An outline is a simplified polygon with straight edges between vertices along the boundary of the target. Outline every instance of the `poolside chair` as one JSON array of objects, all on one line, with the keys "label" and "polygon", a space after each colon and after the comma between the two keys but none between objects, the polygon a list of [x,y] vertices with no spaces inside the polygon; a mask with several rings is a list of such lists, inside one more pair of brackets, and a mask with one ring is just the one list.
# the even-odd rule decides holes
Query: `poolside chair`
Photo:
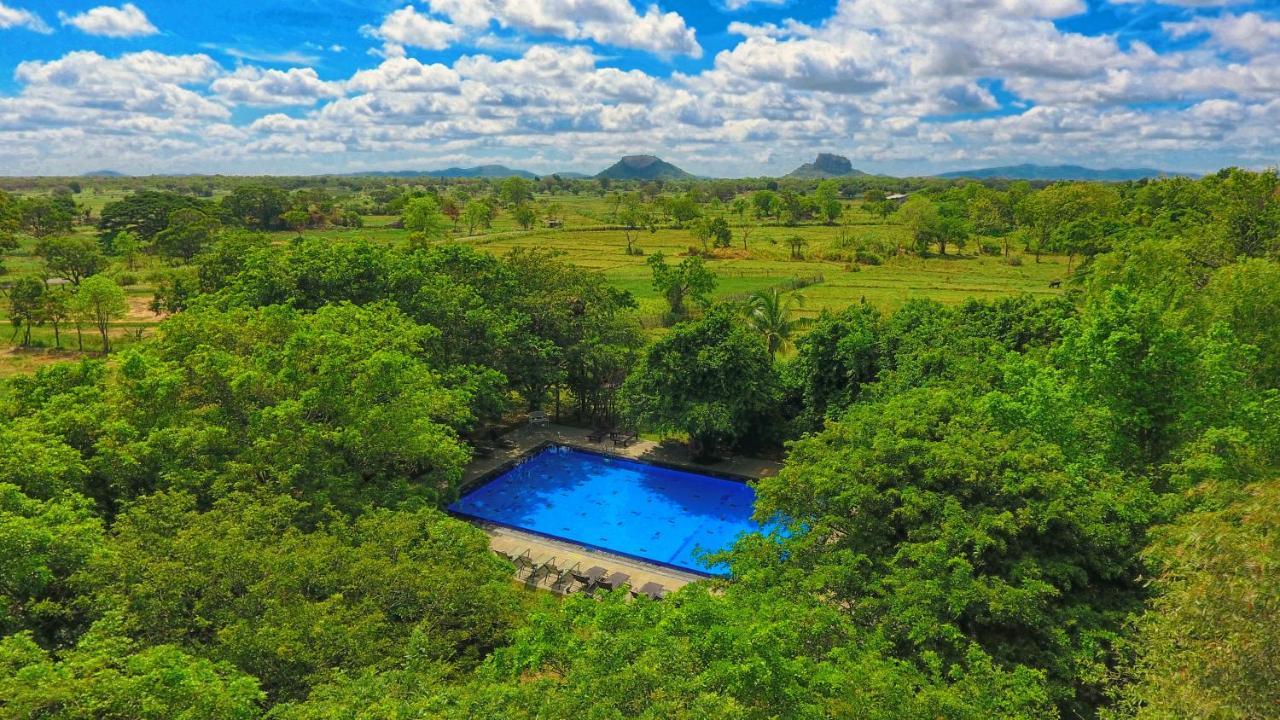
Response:
[{"label": "poolside chair", "polygon": [[666,596],[666,590],[662,585],[656,582],[650,581],[642,586],[637,590],[633,588],[632,593],[633,597],[645,596],[653,600],[659,600]]},{"label": "poolside chair", "polygon": [[628,574],[616,570],[615,572],[599,581],[599,585],[607,590],[613,590],[623,586],[629,584],[630,578]]},{"label": "poolside chair", "polygon": [[602,579],[609,572],[604,568],[598,565],[584,570],[571,570],[575,579],[582,583],[589,589],[599,585]]},{"label": "poolside chair", "polygon": [[531,425],[547,425],[548,419],[545,412],[538,410],[540,411],[533,411],[528,414],[528,420]]},{"label": "poolside chair", "polygon": [[600,427],[602,428],[597,428],[587,435],[588,442],[601,442],[606,436],[610,435],[610,431],[608,429]]},{"label": "poolside chair", "polygon": [[523,567],[530,565],[533,561],[531,548],[527,548],[522,551],[517,551],[512,548],[512,555],[509,556],[516,567],[518,572]]},{"label": "poolside chair", "polygon": [[517,560],[517,579],[528,580],[540,572],[550,559],[546,553],[541,553],[534,554],[530,548],[524,552]]},{"label": "poolside chair", "polygon": [[531,583],[537,585],[554,574],[558,576],[559,572],[556,566],[556,558],[553,556],[548,557],[544,555],[544,559],[535,565],[525,579],[526,583]]},{"label": "poolside chair", "polygon": [[575,563],[571,568],[564,570],[557,571],[555,580],[549,584],[550,589],[558,594],[568,595],[582,588],[574,583],[578,583],[576,571],[580,568],[580,563]]}]

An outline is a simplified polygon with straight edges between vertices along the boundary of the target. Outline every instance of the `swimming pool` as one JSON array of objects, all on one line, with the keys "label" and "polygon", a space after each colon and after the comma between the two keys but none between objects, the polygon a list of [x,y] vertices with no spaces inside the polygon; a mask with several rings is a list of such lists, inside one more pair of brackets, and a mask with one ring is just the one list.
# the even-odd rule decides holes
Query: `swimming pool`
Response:
[{"label": "swimming pool", "polygon": [[449,510],[463,516],[483,520],[702,574],[725,574],[727,567],[708,567],[697,558],[699,552],[726,550],[740,534],[762,530],[751,518],[755,494],[751,487],[735,480],[668,468],[554,445],[535,454],[449,505]]}]

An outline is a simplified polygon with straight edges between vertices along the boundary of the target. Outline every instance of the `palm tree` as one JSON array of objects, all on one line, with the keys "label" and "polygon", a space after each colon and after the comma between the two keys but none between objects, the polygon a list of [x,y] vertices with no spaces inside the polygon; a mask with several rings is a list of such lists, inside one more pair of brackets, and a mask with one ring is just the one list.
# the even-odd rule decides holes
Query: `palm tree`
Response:
[{"label": "palm tree", "polygon": [[810,324],[810,319],[796,316],[794,310],[803,306],[804,298],[798,293],[784,294],[776,288],[765,291],[756,291],[748,298],[745,308],[748,322],[762,337],[770,354],[775,355],[790,347],[794,333]]}]

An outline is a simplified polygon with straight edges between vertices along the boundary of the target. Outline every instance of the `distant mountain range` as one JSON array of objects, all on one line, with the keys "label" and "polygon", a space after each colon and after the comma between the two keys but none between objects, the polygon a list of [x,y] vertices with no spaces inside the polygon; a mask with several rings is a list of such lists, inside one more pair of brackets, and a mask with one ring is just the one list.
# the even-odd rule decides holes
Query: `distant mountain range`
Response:
[{"label": "distant mountain range", "polygon": [[436,170],[416,171],[409,170],[397,171],[371,171],[352,173],[357,176],[384,177],[426,177],[454,179],[459,178],[503,178],[515,176],[531,179],[540,177],[536,174],[525,170],[515,169],[502,165],[496,165],[492,164],[466,168],[454,167]]},{"label": "distant mountain range", "polygon": [[690,179],[694,176],[679,168],[652,155],[634,155],[623,157],[616,163],[597,174],[595,178],[605,178],[616,180]]},{"label": "distant mountain range", "polygon": [[944,173],[934,176],[947,179],[963,178],[986,179],[1002,178],[1006,179],[1052,181],[1060,180],[1105,181],[1115,182],[1167,176],[1178,176],[1187,174],[1148,168],[1124,168],[1096,169],[1073,165],[1048,166],[1032,164],[992,167]]},{"label": "distant mountain range", "polygon": [[[1016,165],[980,168],[942,173],[933,177],[948,179],[964,178],[1051,181],[1067,180],[1116,182],[1168,176],[1196,177],[1195,175],[1148,168],[1121,168],[1097,169],[1074,165],[1053,165],[1021,164]],[[551,173],[565,180],[600,178],[623,181],[663,179],[667,180],[694,179],[694,175],[653,155],[629,155],[594,176],[574,171]],[[443,169],[418,171],[412,170],[368,171],[348,173],[353,176],[378,177],[425,177],[447,179],[472,178],[500,179],[515,176],[534,180],[545,175],[498,164],[489,164],[472,167],[451,167]],[[864,176],[869,174],[855,168],[847,157],[829,153],[819,153],[813,162],[805,163],[783,177],[799,179],[817,179]],[[81,177],[116,178],[129,174],[107,169],[83,173]]]},{"label": "distant mountain range", "polygon": [[818,178],[828,178],[852,176],[862,176],[868,174],[854,168],[847,157],[828,153],[820,153],[813,162],[803,164],[784,177],[809,179]]}]

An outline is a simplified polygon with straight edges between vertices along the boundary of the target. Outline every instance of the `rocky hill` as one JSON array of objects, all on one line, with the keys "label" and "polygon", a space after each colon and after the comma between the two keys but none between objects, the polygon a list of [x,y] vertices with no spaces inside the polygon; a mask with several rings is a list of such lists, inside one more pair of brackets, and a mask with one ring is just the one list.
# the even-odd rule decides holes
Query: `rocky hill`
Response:
[{"label": "rocky hill", "polygon": [[614,180],[686,179],[694,177],[685,171],[652,155],[634,155],[623,157],[616,163],[597,174],[595,178],[606,178]]},{"label": "rocky hill", "polygon": [[843,156],[827,153],[820,153],[814,161],[800,166],[786,176],[792,178],[826,178],[865,175],[867,174],[854,168],[849,159]]}]

